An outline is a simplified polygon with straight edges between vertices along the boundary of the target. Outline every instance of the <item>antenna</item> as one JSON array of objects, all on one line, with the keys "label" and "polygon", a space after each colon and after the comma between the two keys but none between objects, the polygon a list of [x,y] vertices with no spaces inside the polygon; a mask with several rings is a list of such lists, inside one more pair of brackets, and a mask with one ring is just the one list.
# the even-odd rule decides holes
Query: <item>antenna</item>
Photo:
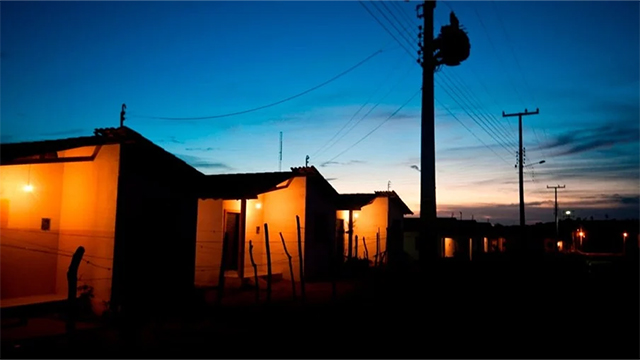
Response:
[{"label": "antenna", "polygon": [[310,157],[308,156],[310,155],[306,155],[305,162],[305,167],[308,167]]},{"label": "antenna", "polygon": [[282,161],[282,148],[283,134],[284,133],[280,132],[280,143],[279,160],[279,171],[281,171]]},{"label": "antenna", "polygon": [[126,106],[123,102],[120,116],[120,127],[123,127],[123,125],[125,118]]},{"label": "antenna", "polygon": [[387,191],[390,191],[391,181],[388,181],[387,187]]}]

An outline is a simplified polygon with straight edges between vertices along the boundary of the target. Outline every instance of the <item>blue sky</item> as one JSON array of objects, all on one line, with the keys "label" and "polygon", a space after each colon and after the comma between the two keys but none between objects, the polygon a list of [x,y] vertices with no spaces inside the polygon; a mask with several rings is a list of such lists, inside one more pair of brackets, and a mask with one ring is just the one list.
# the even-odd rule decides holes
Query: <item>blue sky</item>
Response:
[{"label": "blue sky", "polygon": [[[304,165],[306,155],[340,193],[384,190],[390,185],[418,215],[420,174],[410,166],[420,164],[420,96],[416,96],[391,118],[421,87],[421,68],[416,64],[417,2],[269,2],[5,2],[1,2],[1,135],[2,143],[90,135],[94,128],[118,126],[121,103],[127,103],[127,125],[207,174],[279,170],[279,133],[283,132],[282,169]],[[528,165],[545,159],[545,164],[525,168],[527,222],[553,221],[553,192],[546,185],[567,185],[559,191],[560,208],[574,210],[577,216],[637,218],[639,197],[640,51],[638,2],[564,2],[438,1],[435,12],[436,35],[454,10],[471,39],[471,56],[458,67],[445,67],[435,75],[436,119],[437,197],[439,216],[463,213],[463,217],[509,224],[518,222],[518,180],[516,167],[517,118],[502,118],[502,111],[513,113],[540,108],[540,114],[524,117],[524,141]],[[271,107],[241,115],[199,120],[166,120],[157,118],[205,117],[242,111],[273,103],[315,87],[373,55],[370,59],[338,79],[304,95]],[[376,21],[377,17],[398,41]]]}]

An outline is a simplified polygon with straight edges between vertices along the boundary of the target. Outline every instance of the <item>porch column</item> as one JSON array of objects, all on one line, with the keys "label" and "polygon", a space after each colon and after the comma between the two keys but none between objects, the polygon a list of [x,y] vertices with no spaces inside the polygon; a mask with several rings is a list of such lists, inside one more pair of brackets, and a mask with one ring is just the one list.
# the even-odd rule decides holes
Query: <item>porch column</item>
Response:
[{"label": "porch column", "polygon": [[246,199],[241,199],[241,203],[239,225],[239,251],[238,272],[238,276],[242,279],[244,276],[244,266],[245,254],[246,232]]},{"label": "porch column", "polygon": [[353,210],[349,210],[348,221],[349,222],[348,229],[348,259],[352,258],[353,238]]}]

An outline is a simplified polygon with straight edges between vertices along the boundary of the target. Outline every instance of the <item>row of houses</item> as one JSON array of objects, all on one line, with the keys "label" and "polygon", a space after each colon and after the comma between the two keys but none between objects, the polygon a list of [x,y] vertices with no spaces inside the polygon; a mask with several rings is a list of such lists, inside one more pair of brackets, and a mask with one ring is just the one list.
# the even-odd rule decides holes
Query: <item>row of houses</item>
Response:
[{"label": "row of houses", "polygon": [[[394,191],[359,194],[339,194],[315,167],[302,167],[280,172],[240,174],[205,175],[129,128],[96,129],[93,136],[23,143],[2,144],[0,151],[1,299],[3,308],[65,299],[68,291],[66,274],[74,251],[81,245],[86,250],[78,272],[78,286],[91,291],[93,311],[152,309],[168,305],[179,306],[196,287],[218,286],[221,276],[243,279],[253,276],[254,266],[261,274],[266,272],[268,257],[273,271],[288,279],[288,254],[302,254],[292,258],[296,270],[302,258],[304,279],[322,279],[330,274],[332,264],[350,257],[375,259],[394,258],[403,252],[403,217],[412,212]],[[299,281],[300,271],[292,274]]]}]

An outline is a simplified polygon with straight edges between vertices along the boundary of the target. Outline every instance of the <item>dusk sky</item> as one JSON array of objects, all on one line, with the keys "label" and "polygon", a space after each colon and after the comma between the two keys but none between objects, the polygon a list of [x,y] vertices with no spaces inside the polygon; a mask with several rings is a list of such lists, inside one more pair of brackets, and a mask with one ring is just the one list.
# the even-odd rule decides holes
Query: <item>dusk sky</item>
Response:
[{"label": "dusk sky", "polygon": [[[128,106],[125,124],[206,174],[277,171],[279,167],[279,135],[283,133],[282,170],[304,165],[306,155],[340,193],[369,192],[390,188],[398,193],[408,206],[419,215],[420,173],[411,165],[420,165],[420,106],[421,68],[416,62],[418,24],[415,8],[420,2],[291,2],[198,1],[194,2],[9,2],[1,1],[1,139],[3,143],[92,135],[94,128],[118,127],[121,104]],[[525,168],[525,192],[527,223],[553,221],[553,190],[546,185],[567,185],[558,191],[560,210],[571,209],[580,217],[638,218],[639,207],[640,155],[640,11],[638,1],[602,2],[449,1],[436,3],[434,36],[454,11],[471,39],[471,55],[461,66],[442,68],[435,76],[437,184],[438,215],[460,217],[505,224],[518,223],[517,117],[502,118],[502,112],[515,113],[538,108],[541,114],[523,117],[527,164],[546,163]],[[231,116],[218,116],[249,110],[284,100],[318,86],[312,91],[275,105]],[[350,69],[336,80],[319,86]]]}]

